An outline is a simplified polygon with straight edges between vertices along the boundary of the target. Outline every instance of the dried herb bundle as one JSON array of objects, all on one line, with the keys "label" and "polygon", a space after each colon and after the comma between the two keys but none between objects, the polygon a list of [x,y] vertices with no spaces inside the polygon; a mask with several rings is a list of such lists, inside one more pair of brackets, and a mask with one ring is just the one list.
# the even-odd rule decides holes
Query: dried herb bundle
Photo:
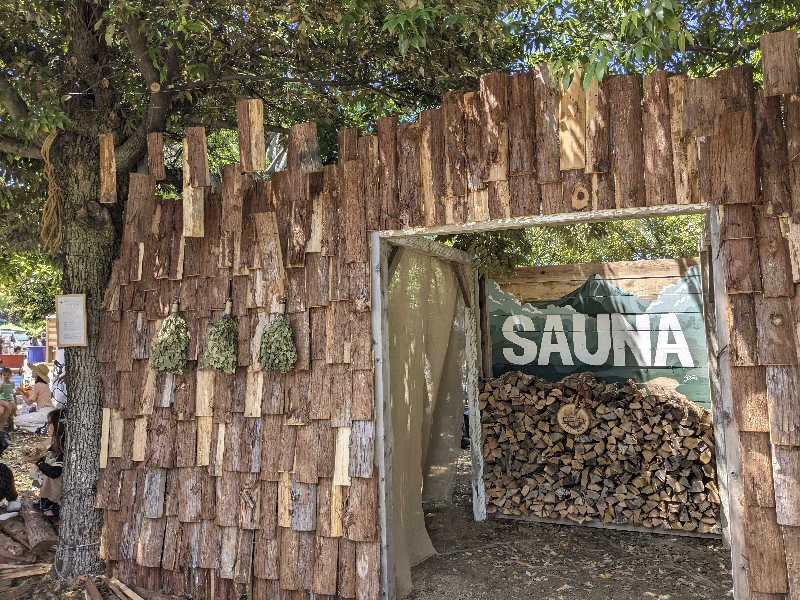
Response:
[{"label": "dried herb bundle", "polygon": [[186,364],[186,356],[189,340],[189,330],[185,320],[174,309],[171,315],[165,318],[155,337],[154,343],[150,358],[150,363],[153,369],[159,372],[182,374]]},{"label": "dried herb bundle", "polygon": [[297,353],[290,324],[285,316],[279,314],[264,332],[261,341],[259,359],[263,369],[287,373],[293,368],[297,360]]},{"label": "dried herb bundle", "polygon": [[231,374],[235,372],[238,362],[238,328],[236,320],[233,316],[225,314],[210,326],[207,335],[206,345],[202,359],[203,365],[207,368]]}]

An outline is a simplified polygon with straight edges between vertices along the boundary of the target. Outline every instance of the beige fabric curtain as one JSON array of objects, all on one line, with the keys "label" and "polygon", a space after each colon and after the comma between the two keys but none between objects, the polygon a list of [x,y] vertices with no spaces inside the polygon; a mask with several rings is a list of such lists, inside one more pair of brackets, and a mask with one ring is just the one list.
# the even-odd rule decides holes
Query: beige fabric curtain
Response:
[{"label": "beige fabric curtain", "polygon": [[[460,358],[457,349],[449,352],[453,336],[453,327],[459,293],[454,274],[449,264],[424,254],[404,249],[388,288],[388,319],[392,420],[392,491],[396,577],[398,597],[405,597],[411,590],[410,568],[436,553],[425,528],[422,504],[424,474],[450,457],[445,445],[454,440],[453,427],[460,424],[464,395],[456,393],[461,387],[461,366],[452,367],[460,359],[463,364],[463,341]],[[438,402],[443,396],[446,400],[446,407]],[[447,391],[441,389],[445,371],[445,384]],[[440,479],[443,472],[432,469]],[[450,389],[454,380],[456,387],[455,393]]]}]

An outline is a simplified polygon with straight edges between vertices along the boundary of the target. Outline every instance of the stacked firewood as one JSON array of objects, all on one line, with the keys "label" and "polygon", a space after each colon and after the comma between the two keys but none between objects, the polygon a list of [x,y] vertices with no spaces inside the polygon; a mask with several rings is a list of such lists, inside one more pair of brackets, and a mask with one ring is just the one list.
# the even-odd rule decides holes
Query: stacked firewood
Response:
[{"label": "stacked firewood", "polygon": [[[654,397],[631,382],[609,383],[598,380],[590,373],[573,374],[556,383],[513,371],[484,384],[480,399],[483,439],[484,474],[488,512],[502,515],[638,526],[703,533],[719,533],[719,494],[716,481],[711,413],[676,394]],[[566,421],[562,416],[580,413],[586,418],[581,428],[581,418]]]}]

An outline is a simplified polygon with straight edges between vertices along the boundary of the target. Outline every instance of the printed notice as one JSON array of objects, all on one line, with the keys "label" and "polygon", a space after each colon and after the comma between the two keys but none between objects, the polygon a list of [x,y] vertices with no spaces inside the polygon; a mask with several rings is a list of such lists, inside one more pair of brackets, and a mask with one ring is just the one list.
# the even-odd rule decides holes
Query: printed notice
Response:
[{"label": "printed notice", "polygon": [[68,294],[66,295],[56,295],[57,343],[59,347],[88,346],[86,311],[86,294]]}]

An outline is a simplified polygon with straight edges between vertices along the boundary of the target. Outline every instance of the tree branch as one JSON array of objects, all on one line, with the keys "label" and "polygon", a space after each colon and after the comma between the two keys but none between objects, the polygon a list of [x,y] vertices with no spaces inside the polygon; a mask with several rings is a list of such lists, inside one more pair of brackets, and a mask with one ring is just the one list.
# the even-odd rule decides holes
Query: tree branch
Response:
[{"label": "tree branch", "polygon": [[10,82],[5,74],[0,79],[0,95],[2,95],[2,104],[13,118],[20,120],[27,118],[29,114],[29,109],[27,105]]},{"label": "tree branch", "polygon": [[4,136],[0,136],[0,152],[4,152],[22,158],[37,159],[42,160],[41,149],[35,146]]},{"label": "tree branch", "polygon": [[145,83],[149,90],[150,83],[156,82],[160,82],[160,76],[152,61],[147,53],[147,45],[145,40],[139,30],[140,21],[131,15],[124,27],[127,41],[132,52],[145,79]]}]

